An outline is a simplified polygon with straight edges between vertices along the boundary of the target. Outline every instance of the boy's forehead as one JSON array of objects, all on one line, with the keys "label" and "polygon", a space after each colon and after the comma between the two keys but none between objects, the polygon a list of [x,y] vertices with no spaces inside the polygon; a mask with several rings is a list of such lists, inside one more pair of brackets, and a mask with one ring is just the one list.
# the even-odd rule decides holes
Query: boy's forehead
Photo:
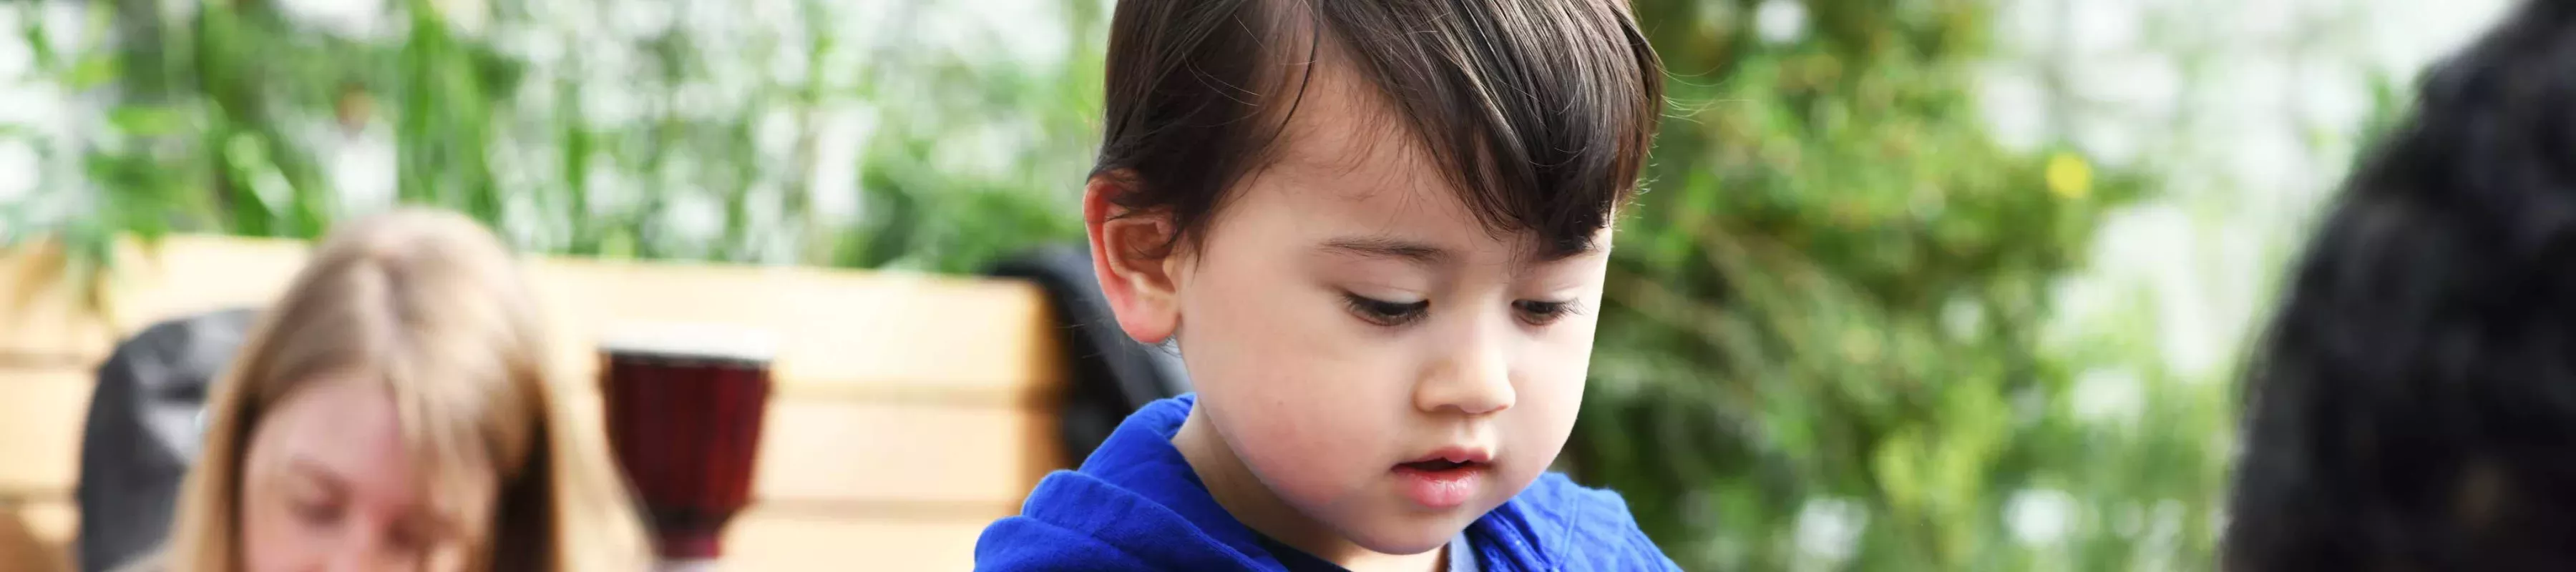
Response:
[{"label": "boy's forehead", "polygon": [[1498,231],[1475,218],[1461,193],[1433,165],[1413,153],[1342,153],[1331,146],[1321,145],[1308,160],[1284,160],[1262,175],[1250,191],[1258,196],[1240,215],[1281,217],[1263,225],[1284,229],[1296,241],[1319,253],[1353,253],[1352,249],[1335,247],[1354,241],[1430,248],[1445,256],[1505,261],[1551,261],[1587,252],[1544,252],[1545,241],[1529,228]]},{"label": "boy's forehead", "polygon": [[1262,201],[1290,207],[1279,214],[1296,213],[1295,232],[1319,253],[1350,252],[1333,245],[1353,240],[1430,247],[1451,255],[1481,258],[1476,252],[1514,261],[1549,261],[1584,254],[1588,251],[1549,252],[1534,229],[1522,228],[1499,231],[1477,219],[1466,202],[1467,197],[1406,129],[1381,120],[1371,94],[1334,90],[1309,93],[1310,104],[1322,104],[1299,112],[1279,142],[1276,160],[1255,177],[1254,193],[1275,194]]},{"label": "boy's forehead", "polygon": [[1363,156],[1353,160],[1338,159],[1282,163],[1252,192],[1273,195],[1262,201],[1288,207],[1281,214],[1295,213],[1304,221],[1299,224],[1312,233],[1343,233],[1361,231],[1421,236],[1457,234],[1468,230],[1483,235],[1482,226],[1468,211],[1465,201],[1443,178],[1429,172],[1427,163]]},{"label": "boy's forehead", "polygon": [[1422,163],[1413,167],[1429,169],[1419,136],[1406,127],[1399,112],[1353,67],[1357,64],[1329,43],[1310,60],[1290,65],[1290,90],[1299,94],[1282,127],[1276,149],[1278,163],[1299,167],[1329,170],[1353,170],[1374,157]]},{"label": "boy's forehead", "polygon": [[1455,210],[1463,221],[1473,223],[1465,211],[1463,196],[1408,130],[1392,122],[1393,115],[1369,88],[1335,65],[1318,65],[1304,100],[1281,133],[1272,163],[1262,175],[1286,186],[1293,200],[1316,207],[1414,218],[1426,207],[1447,207],[1432,210]]}]

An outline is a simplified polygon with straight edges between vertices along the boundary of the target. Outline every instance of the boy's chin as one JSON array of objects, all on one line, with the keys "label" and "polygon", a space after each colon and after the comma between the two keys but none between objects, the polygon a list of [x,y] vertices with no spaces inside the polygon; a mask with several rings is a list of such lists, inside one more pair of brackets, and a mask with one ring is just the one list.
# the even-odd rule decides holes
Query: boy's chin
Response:
[{"label": "boy's chin", "polygon": [[1418,554],[1435,550],[1445,546],[1481,515],[1481,511],[1472,512],[1463,509],[1438,513],[1415,513],[1383,516],[1386,520],[1361,527],[1346,527],[1352,541],[1362,547],[1381,554],[1403,555]]}]

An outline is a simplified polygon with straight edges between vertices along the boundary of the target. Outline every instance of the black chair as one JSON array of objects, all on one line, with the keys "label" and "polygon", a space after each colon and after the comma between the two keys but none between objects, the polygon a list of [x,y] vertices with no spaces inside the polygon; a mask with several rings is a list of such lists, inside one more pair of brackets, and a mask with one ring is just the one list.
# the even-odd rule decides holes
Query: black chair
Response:
[{"label": "black chair", "polygon": [[180,482],[200,451],[201,415],[209,386],[244,342],[256,316],[254,310],[237,309],[184,317],[154,324],[118,346],[100,367],[82,438],[76,501],[81,525],[76,539],[79,568],[85,572],[113,570],[157,549],[168,535]]},{"label": "black chair", "polygon": [[1070,462],[1079,463],[1107,438],[1123,418],[1151,401],[1190,392],[1190,385],[1176,353],[1136,342],[1119,328],[1096,281],[1088,249],[1080,245],[1042,248],[998,264],[987,274],[1033,281],[1045,291],[1061,334],[1070,385],[1061,413],[1061,435]]}]

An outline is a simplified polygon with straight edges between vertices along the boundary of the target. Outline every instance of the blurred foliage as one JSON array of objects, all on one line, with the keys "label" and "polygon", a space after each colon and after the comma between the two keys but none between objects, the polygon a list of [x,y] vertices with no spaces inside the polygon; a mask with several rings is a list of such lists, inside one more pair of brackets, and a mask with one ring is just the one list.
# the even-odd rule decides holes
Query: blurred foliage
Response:
[{"label": "blurred foliage", "polygon": [[[1669,68],[1672,104],[1642,198],[1622,222],[1587,400],[1564,464],[1583,480],[1620,489],[1649,533],[1689,570],[2201,568],[2209,553],[2227,422],[2223,400],[2169,383],[2146,341],[2154,320],[2133,309],[2058,340],[2044,334],[2054,285],[2080,263],[2105,212],[2136,200],[2153,182],[2063,146],[2025,153],[1998,146],[1974,112],[1969,73],[1986,49],[1990,4],[1975,0],[1804,0],[1801,34],[1762,38],[1758,0],[1637,0],[1638,15]],[[1095,139],[1105,2],[1065,2],[1066,45],[1057,60],[1002,57],[917,38],[930,18],[899,1],[863,33],[849,33],[843,6],[810,0],[672,3],[408,0],[388,7],[398,31],[359,37],[301,24],[264,0],[206,3],[176,11],[150,0],[120,0],[77,43],[33,17],[18,31],[39,49],[37,76],[106,106],[94,136],[31,138],[48,157],[38,193],[0,213],[0,239],[55,238],[72,247],[73,276],[109,267],[114,237],[191,231],[311,238],[339,217],[366,211],[324,165],[350,141],[389,130],[395,152],[392,201],[453,207],[490,222],[525,248],[576,255],[969,271],[1029,244],[1079,236],[1073,203]],[[2086,380],[2139,389],[2125,413],[2079,403]],[[781,33],[710,23],[739,10],[752,20],[793,22]],[[866,132],[854,146],[829,145],[830,127],[856,117]],[[855,173],[846,189],[819,178],[836,161]]]},{"label": "blurred foliage", "polygon": [[[9,203],[0,239],[54,238],[103,257],[114,238],[192,231],[311,239],[336,219],[400,203],[452,208],[491,223],[523,248],[570,255],[972,271],[1029,243],[1079,237],[1073,206],[1096,120],[1101,42],[1097,34],[1068,36],[1062,62],[1011,65],[914,41],[919,14],[898,8],[859,35],[840,29],[851,7],[816,0],[632,2],[399,0],[382,8],[394,30],[358,35],[299,20],[270,0],[204,3],[116,0],[78,31],[39,16],[45,1],[0,6],[27,11],[18,34],[39,50],[37,72],[20,83],[54,82],[80,100],[105,105],[106,125],[84,125],[77,135],[47,138],[22,125],[0,135],[35,141],[49,163],[78,165],[78,172],[44,172],[37,194]],[[325,165],[370,138],[391,138],[392,197],[359,197]],[[976,143],[961,132],[1008,139],[980,169],[959,169],[941,147]],[[1102,4],[1073,2],[1062,17],[1078,29],[1101,29]],[[855,173],[856,188],[823,188],[816,172]],[[833,125],[859,133],[857,145],[825,145]],[[872,36],[865,46],[843,43],[851,35]],[[817,198],[852,204],[826,210]]]},{"label": "blurred foliage", "polygon": [[2082,338],[2055,352],[2041,334],[2051,314],[2052,287],[2078,265],[2106,211],[2136,200],[2151,183],[2136,173],[2104,169],[2070,147],[2027,153],[2002,150],[1976,115],[1969,83],[1989,26],[1986,3],[1961,0],[1809,0],[1802,4],[1810,27],[1797,37],[1763,37],[1759,1],[1640,0],[1635,6],[1675,81],[1647,192],[1623,223],[1590,388],[1570,453],[1578,477],[1625,492],[1641,522],[1668,552],[1690,569],[2119,569],[2205,562],[2225,458],[2215,450],[2228,423],[2220,402],[2164,395],[2135,396],[2159,430],[2138,432],[2079,418],[2071,396],[2079,376],[2158,376],[2151,351],[2117,342],[2145,335]]}]

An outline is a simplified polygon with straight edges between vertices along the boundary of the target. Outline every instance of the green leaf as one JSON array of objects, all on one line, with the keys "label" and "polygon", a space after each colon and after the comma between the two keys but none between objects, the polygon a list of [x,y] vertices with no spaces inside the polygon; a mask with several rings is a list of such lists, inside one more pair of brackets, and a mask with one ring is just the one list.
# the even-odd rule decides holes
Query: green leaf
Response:
[{"label": "green leaf", "polygon": [[158,136],[176,133],[185,125],[187,117],[180,111],[166,106],[127,105],[119,107],[110,112],[109,122],[117,129],[131,135],[146,136]]},{"label": "green leaf", "polygon": [[118,73],[118,63],[113,54],[107,53],[98,53],[81,56],[63,80],[65,86],[76,91],[84,91],[96,88],[115,78]]},{"label": "green leaf", "polygon": [[21,38],[30,49],[33,56],[33,62],[37,69],[52,72],[60,65],[46,21],[41,12],[42,6],[29,3],[23,3],[15,8],[21,8],[20,17],[23,22],[21,30]]}]

